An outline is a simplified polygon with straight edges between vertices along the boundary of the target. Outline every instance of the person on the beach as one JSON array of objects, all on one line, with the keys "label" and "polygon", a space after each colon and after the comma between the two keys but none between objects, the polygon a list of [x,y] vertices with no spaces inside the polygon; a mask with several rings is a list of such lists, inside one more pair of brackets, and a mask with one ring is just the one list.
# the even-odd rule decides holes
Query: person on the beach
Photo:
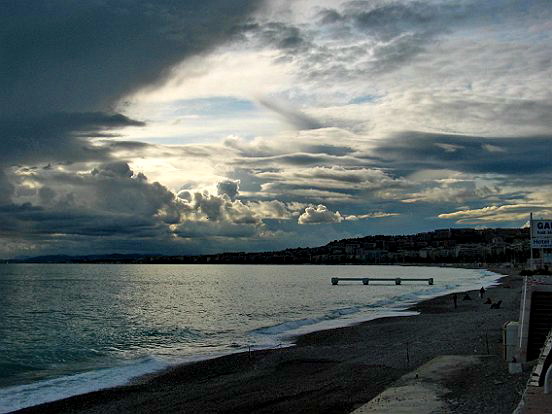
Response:
[{"label": "person on the beach", "polygon": [[480,298],[482,299],[484,296],[486,291],[485,291],[484,287],[481,287],[480,292]]},{"label": "person on the beach", "polygon": [[455,292],[453,295],[454,308],[456,309],[457,307],[457,295]]}]

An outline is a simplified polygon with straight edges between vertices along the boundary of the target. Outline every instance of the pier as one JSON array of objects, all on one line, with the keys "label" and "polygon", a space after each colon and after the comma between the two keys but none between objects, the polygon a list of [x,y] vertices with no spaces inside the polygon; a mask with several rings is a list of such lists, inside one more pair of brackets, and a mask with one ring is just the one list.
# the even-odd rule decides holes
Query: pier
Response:
[{"label": "pier", "polygon": [[403,281],[404,282],[420,282],[418,281],[428,282],[429,286],[434,284],[434,279],[432,278],[381,278],[369,277],[371,278],[356,278],[348,277],[350,278],[344,277],[345,278],[337,277],[332,277],[331,280],[332,285],[337,285],[341,281],[361,281],[365,285],[369,285],[370,282],[381,282],[379,281],[393,282],[397,285],[401,285]]}]

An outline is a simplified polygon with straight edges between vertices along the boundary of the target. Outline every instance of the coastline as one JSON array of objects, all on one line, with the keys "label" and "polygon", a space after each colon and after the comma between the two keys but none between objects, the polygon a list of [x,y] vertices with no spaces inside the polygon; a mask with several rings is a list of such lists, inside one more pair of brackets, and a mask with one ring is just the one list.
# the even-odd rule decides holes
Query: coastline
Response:
[{"label": "coastline", "polygon": [[[515,389],[523,378],[508,377],[506,364],[502,362],[499,348],[502,322],[518,318],[520,280],[515,275],[501,278],[502,284],[488,289],[488,295],[504,301],[502,310],[491,310],[480,302],[476,290],[470,293],[473,300],[468,302],[458,301],[458,309],[454,310],[450,294],[423,301],[409,308],[421,314],[415,316],[382,318],[350,326],[305,334],[297,337],[293,347],[232,354],[217,358],[181,366],[145,377],[129,385],[98,391],[23,409],[18,413],[32,413],[85,412],[89,413],[130,412],[284,412],[349,412],[373,398],[399,377],[436,356],[447,354],[486,354],[486,337],[490,345],[485,377],[490,371],[505,379],[498,393],[489,392],[487,400],[491,412],[511,412],[517,401]],[[464,389],[457,392],[467,401],[471,399]],[[505,274],[503,269],[489,268],[493,272]],[[474,384],[483,379],[474,378]],[[405,350],[408,343],[408,360]]]}]

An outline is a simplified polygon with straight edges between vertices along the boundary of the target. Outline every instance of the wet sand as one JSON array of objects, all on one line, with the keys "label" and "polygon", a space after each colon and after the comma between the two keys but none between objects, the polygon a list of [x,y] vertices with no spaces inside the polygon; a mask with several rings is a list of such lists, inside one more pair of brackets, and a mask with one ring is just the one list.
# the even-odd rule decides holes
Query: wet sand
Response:
[{"label": "wet sand", "polygon": [[[458,294],[458,308],[454,308],[452,294],[425,301],[411,308],[422,313],[418,316],[385,318],[353,326],[317,332],[298,337],[294,347],[237,354],[181,366],[132,385],[99,391],[21,410],[17,413],[88,413],[92,414],[133,413],[348,413],[372,399],[404,374],[440,355],[486,355],[480,364],[467,370],[445,385],[452,391],[446,400],[455,413],[489,412],[496,413],[511,413],[519,400],[528,374],[513,376],[508,374],[506,363],[502,361],[501,329],[504,322],[518,319],[521,279],[517,276],[506,276],[498,287],[488,289],[487,294],[495,302],[502,299],[502,307],[496,311],[483,303],[477,291],[469,292],[472,301],[462,301],[463,294]],[[504,274],[500,269],[490,269]]]}]

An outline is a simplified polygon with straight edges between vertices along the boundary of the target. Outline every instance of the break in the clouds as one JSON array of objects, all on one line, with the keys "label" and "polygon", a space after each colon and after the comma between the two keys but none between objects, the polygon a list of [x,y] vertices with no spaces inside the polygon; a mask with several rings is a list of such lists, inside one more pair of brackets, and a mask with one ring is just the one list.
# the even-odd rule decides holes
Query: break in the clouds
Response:
[{"label": "break in the clouds", "polygon": [[119,106],[126,96],[140,88],[153,86],[167,77],[174,66],[188,57],[207,52],[227,38],[233,36],[255,6],[254,2],[236,0],[232,2],[218,1],[207,3],[200,1],[107,1],[74,2],[58,1],[39,2],[38,1],[3,1],[0,8],[2,64],[0,72],[1,104],[0,124],[2,164],[45,161],[67,161],[108,158],[110,154],[96,148],[86,139],[119,127],[143,125],[143,121],[135,120],[121,114]]},{"label": "break in the clouds", "polygon": [[522,226],[530,212],[545,216],[551,214],[552,66],[552,12],[547,1],[400,0],[342,1],[313,0],[229,1],[96,1],[82,2],[9,0],[0,4],[0,107],[0,224],[1,256],[53,253],[197,253],[227,250],[263,250],[323,243],[340,237],[424,231],[440,227],[473,225]]}]

